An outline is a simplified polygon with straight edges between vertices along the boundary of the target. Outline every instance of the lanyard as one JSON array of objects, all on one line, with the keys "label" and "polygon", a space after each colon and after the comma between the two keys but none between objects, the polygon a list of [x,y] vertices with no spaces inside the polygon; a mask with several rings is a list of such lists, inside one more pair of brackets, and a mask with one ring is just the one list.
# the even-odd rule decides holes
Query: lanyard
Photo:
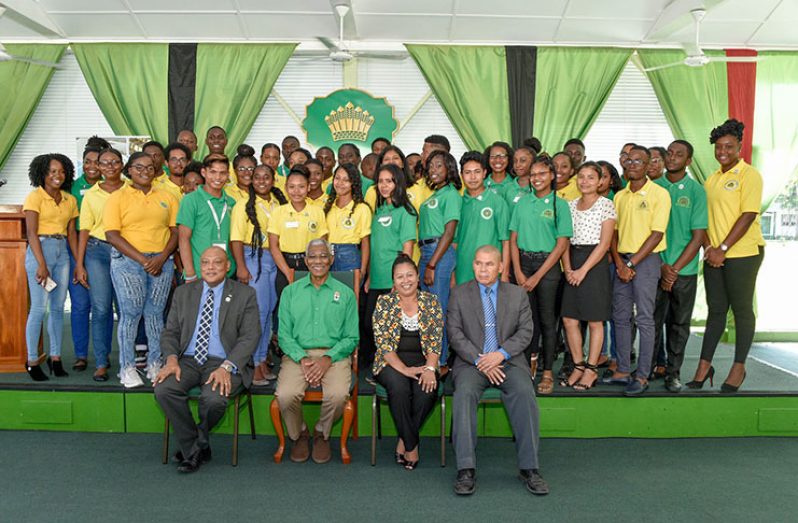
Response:
[{"label": "lanyard", "polygon": [[217,239],[221,242],[221,224],[225,217],[227,212],[228,208],[227,202],[225,201],[223,210],[220,219],[217,213],[210,200],[206,200],[211,210],[217,229]]}]

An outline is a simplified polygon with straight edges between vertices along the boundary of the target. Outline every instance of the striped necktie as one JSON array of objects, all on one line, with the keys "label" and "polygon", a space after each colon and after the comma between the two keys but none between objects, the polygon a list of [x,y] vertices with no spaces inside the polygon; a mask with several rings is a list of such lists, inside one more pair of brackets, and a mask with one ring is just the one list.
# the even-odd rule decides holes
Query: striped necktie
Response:
[{"label": "striped necktie", "polygon": [[213,315],[214,297],[214,293],[213,289],[209,289],[203,307],[196,341],[194,357],[197,363],[201,365],[205,363],[208,357],[208,350],[211,331],[211,327]]},{"label": "striped necktie", "polygon": [[485,334],[484,353],[487,353],[497,351],[499,347],[496,324],[496,313],[491,299],[492,289],[489,287],[485,289],[485,299],[482,300],[483,306],[483,311],[485,319]]}]

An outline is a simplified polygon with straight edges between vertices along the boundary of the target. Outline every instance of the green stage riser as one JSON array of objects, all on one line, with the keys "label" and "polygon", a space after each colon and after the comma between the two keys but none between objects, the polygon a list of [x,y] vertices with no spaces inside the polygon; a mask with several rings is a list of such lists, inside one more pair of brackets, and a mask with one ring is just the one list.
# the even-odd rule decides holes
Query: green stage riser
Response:
[{"label": "green stage riser", "polygon": [[[565,397],[539,398],[542,437],[581,438],[602,438],[623,437],[648,438],[786,436],[798,436],[798,396],[757,396],[711,397],[653,397],[649,398]],[[0,429],[105,432],[161,433],[164,426],[163,415],[152,394],[142,393],[40,392],[3,389],[0,393]],[[511,433],[505,411],[500,403],[480,406],[480,434],[484,436],[509,437]],[[270,395],[255,395],[254,400],[256,430],[258,434],[275,435],[269,414]],[[359,435],[371,436],[371,396],[360,396],[359,401]],[[440,412],[437,406],[421,431],[423,436],[438,436],[440,432]],[[388,407],[384,402],[381,407],[382,430],[383,436],[394,436],[395,431]],[[233,433],[232,405],[215,432],[226,434]],[[240,419],[240,434],[250,434],[247,408],[242,408]],[[312,423],[318,415],[319,405],[307,404],[305,408],[306,419]],[[451,423],[451,398],[447,398],[447,431]],[[340,421],[335,426],[334,435],[340,435]]]}]

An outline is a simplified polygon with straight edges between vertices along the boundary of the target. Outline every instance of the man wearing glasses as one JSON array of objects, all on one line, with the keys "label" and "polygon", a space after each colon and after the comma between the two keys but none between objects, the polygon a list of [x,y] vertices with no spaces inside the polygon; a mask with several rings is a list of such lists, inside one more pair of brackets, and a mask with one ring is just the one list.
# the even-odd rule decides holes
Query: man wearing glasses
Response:
[{"label": "man wearing glasses", "polygon": [[310,456],[310,432],[302,416],[302,401],[307,387],[321,387],[323,394],[320,416],[314,427],[312,457],[316,463],[327,463],[331,458],[329,439],[333,424],[341,417],[350,390],[351,370],[350,357],[359,340],[358,316],[355,295],[351,289],[328,274],[334,258],[327,240],[318,239],[310,241],[305,252],[305,261],[310,274],[285,288],[280,298],[278,339],[283,355],[275,393],[288,434],[293,443],[290,457],[293,462],[305,462]]},{"label": "man wearing glasses", "polygon": [[164,174],[155,179],[153,183],[158,189],[167,191],[174,196],[180,202],[183,196],[182,188],[183,182],[184,170],[186,166],[191,159],[191,152],[189,148],[181,143],[176,142],[168,145],[164,152],[168,169],[168,174]]},{"label": "man wearing glasses", "polygon": [[[618,366],[613,375],[603,380],[605,384],[625,385],[624,395],[639,396],[647,389],[655,340],[654,315],[657,288],[661,270],[661,259],[658,253],[666,249],[665,232],[667,228],[671,206],[669,192],[645,177],[651,156],[648,149],[641,146],[632,146],[623,164],[629,184],[616,195],[614,201],[618,217],[611,250],[617,276],[613,290],[613,320],[615,324]],[[630,360],[632,348],[632,317],[635,310],[640,342],[638,366],[635,376],[631,375]]]}]

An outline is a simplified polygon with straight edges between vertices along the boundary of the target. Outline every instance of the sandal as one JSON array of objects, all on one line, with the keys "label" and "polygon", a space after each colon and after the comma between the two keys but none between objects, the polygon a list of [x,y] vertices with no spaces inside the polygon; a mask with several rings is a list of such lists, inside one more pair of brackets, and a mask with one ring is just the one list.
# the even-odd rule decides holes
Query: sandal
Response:
[{"label": "sandal", "polygon": [[580,380],[578,379],[574,380],[573,382],[571,381],[574,375],[574,373],[579,372],[580,374],[579,378],[581,378],[581,374],[584,373],[586,366],[584,361],[573,364],[573,369],[569,376],[565,378],[560,381],[560,385],[564,387],[572,387]]},{"label": "sandal", "polygon": [[87,368],[87,360],[83,358],[77,358],[72,366],[72,369],[78,371],[85,371]]},{"label": "sandal", "polygon": [[598,365],[585,364],[584,366],[583,377],[585,372],[592,371],[595,375],[593,381],[588,385],[581,382],[581,380],[573,385],[572,388],[577,391],[583,392],[588,390],[595,386],[598,380]]},{"label": "sandal", "polygon": [[554,385],[554,381],[553,377],[548,375],[544,375],[541,380],[537,387],[537,393],[541,395],[547,395],[553,392]]}]

